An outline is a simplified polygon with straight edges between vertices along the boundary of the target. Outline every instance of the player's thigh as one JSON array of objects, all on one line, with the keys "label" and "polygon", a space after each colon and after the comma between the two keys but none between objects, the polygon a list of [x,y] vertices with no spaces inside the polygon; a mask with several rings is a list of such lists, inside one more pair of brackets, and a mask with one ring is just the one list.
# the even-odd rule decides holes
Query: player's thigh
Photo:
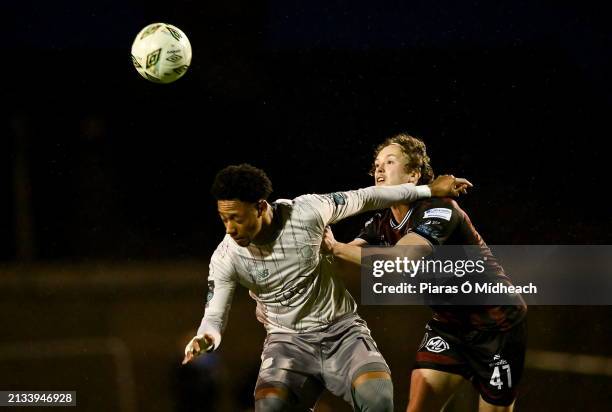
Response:
[{"label": "player's thigh", "polygon": [[391,380],[391,373],[386,361],[380,352],[364,321],[358,318],[349,326],[336,335],[331,339],[324,343],[324,379],[328,390],[335,395],[340,397],[352,404],[353,389],[368,380],[377,379]]},{"label": "player's thigh", "polygon": [[452,327],[432,319],[425,327],[425,332],[416,354],[416,358],[411,377],[409,411],[420,411],[439,410],[463,381],[470,378],[472,373],[463,355],[464,346],[459,333]]},{"label": "player's thigh", "polygon": [[292,335],[283,336],[277,335],[266,339],[262,356],[262,360],[254,394],[256,402],[261,399],[268,398],[276,398],[287,401],[297,408],[292,410],[302,410],[298,408],[312,408],[323,390],[322,384],[318,379],[318,370],[316,366],[320,363],[316,353],[316,349],[308,343]]},{"label": "player's thigh", "polygon": [[439,411],[448,399],[461,383],[465,381],[464,377],[458,374],[431,369],[425,369],[421,368],[412,370],[410,388],[410,399],[407,411],[411,412],[424,411]]},{"label": "player's thigh", "polygon": [[457,387],[453,393],[441,409],[441,412],[452,412],[473,411],[477,411],[480,397],[478,392],[475,389],[470,381],[466,380],[458,387]]}]

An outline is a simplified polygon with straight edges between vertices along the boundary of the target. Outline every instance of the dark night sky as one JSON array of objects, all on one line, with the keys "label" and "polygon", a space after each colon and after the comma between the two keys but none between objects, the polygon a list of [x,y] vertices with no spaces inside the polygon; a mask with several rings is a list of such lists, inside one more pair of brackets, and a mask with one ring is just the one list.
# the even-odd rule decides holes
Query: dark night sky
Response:
[{"label": "dark night sky", "polygon": [[[7,262],[16,258],[14,188],[17,141],[25,142],[32,196],[32,218],[37,259],[205,257],[223,235],[208,190],[215,171],[227,164],[248,161],[267,170],[276,186],[272,198],[369,186],[368,170],[373,146],[391,133],[404,130],[420,135],[427,142],[435,171],[467,176],[478,186],[462,203],[489,244],[609,243],[610,219],[606,217],[604,174],[608,163],[607,133],[611,99],[611,33],[605,8],[582,2],[566,6],[550,2],[401,2],[279,1],[257,2],[243,0],[225,4],[184,1],[121,2],[103,1],[3,5],[10,56],[1,90],[9,109],[2,115],[8,150],[3,151],[0,257]],[[137,75],[128,58],[133,36],[146,24],[164,20],[185,30],[194,48],[193,65],[185,77],[172,85],[150,84]],[[351,237],[363,218],[340,226],[340,237]]]}]

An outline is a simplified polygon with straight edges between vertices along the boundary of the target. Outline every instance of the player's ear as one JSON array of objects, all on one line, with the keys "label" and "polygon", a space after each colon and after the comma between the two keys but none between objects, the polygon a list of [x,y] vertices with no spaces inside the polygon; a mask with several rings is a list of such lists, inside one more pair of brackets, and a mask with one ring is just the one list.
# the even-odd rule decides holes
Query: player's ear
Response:
[{"label": "player's ear", "polygon": [[416,185],[420,178],[421,178],[421,174],[416,170],[412,170],[412,171],[408,173],[410,183],[414,183]]},{"label": "player's ear", "polygon": [[263,213],[267,210],[268,204],[265,200],[261,200],[257,202],[257,210],[258,214],[257,217],[261,217]]}]

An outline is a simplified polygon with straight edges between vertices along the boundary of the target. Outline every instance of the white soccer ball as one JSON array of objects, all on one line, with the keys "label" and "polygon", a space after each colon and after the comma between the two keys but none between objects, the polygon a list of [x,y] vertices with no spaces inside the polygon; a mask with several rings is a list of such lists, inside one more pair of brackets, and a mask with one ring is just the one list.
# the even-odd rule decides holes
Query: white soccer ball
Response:
[{"label": "white soccer ball", "polygon": [[140,31],[133,42],[131,52],[133,64],[139,73],[148,80],[158,83],[170,83],[183,76],[191,63],[192,51],[190,43],[186,35],[179,29],[172,25],[164,23],[154,23],[147,26]]}]

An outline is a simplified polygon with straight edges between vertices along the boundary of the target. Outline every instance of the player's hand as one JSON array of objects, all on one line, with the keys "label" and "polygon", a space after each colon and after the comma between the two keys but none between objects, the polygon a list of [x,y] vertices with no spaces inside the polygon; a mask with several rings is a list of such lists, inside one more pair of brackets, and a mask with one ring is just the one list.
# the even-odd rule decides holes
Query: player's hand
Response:
[{"label": "player's hand", "polygon": [[213,347],[214,343],[214,339],[211,335],[206,334],[202,335],[197,335],[186,345],[185,350],[185,356],[182,362],[183,365],[189,362],[202,353],[208,351]]},{"label": "player's hand", "polygon": [[474,186],[466,179],[462,178],[456,178],[452,175],[441,175],[434,180],[429,186],[433,197],[445,197],[450,196],[455,197],[467,193],[467,189]]},{"label": "player's hand", "polygon": [[333,254],[334,247],[337,242],[331,229],[328,225],[325,228],[323,237],[321,245],[321,253],[324,254],[328,255]]},{"label": "player's hand", "polygon": [[468,188],[474,187],[473,186],[467,179],[461,178],[457,178],[455,182],[455,189],[457,190],[458,194],[467,194]]}]

